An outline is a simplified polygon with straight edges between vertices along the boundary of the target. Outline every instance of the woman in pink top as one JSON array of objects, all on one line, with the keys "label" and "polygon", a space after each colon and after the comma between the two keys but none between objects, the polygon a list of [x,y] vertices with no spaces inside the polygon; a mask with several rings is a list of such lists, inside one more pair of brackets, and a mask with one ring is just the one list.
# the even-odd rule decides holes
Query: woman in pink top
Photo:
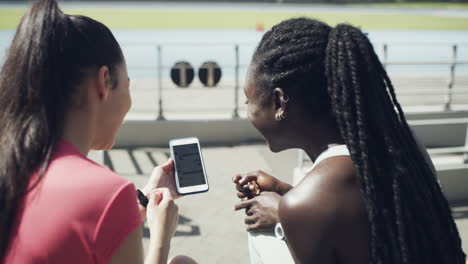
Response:
[{"label": "woman in pink top", "polygon": [[[126,65],[121,49],[109,29],[102,24],[87,17],[66,15],[61,12],[54,0],[44,0],[35,2],[21,20],[2,69],[0,79],[0,263],[144,263],[143,256],[141,224],[146,215],[151,237],[145,263],[166,263],[171,239],[177,224],[178,210],[174,200],[172,160],[156,169],[143,191],[150,199],[147,212],[137,202],[136,190],[133,185],[118,175],[86,158],[90,149],[108,149],[113,146],[116,133],[131,105]],[[186,257],[180,256],[173,259],[173,263],[194,262]]]}]

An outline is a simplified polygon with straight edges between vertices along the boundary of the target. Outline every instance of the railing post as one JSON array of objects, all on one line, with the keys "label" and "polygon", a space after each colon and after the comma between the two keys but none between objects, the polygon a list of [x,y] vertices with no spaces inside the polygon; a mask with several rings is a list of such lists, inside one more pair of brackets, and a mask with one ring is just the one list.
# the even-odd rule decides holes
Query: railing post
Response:
[{"label": "railing post", "polygon": [[468,149],[467,151],[468,145],[468,124],[467,122],[465,142],[465,146],[463,158],[463,161],[466,165],[468,162]]},{"label": "railing post", "polygon": [[162,46],[158,44],[157,49],[157,64],[158,84],[158,113],[157,120],[162,121],[160,120],[165,120],[163,113],[163,109],[162,88],[162,73],[163,69],[162,64]]},{"label": "railing post", "polygon": [[114,168],[113,164],[110,158],[109,152],[105,150],[103,152],[102,150],[103,160],[103,165],[110,169],[110,170],[115,171]]},{"label": "railing post", "polygon": [[234,94],[234,104],[233,119],[238,119],[239,117],[239,112],[238,114],[239,106],[239,46],[237,43],[235,46],[235,81]]},{"label": "railing post", "polygon": [[455,69],[457,61],[457,46],[455,43],[452,47],[452,52],[453,50],[452,57],[452,63],[450,67],[450,73],[448,85],[446,99],[444,108],[446,112],[452,109],[452,106],[453,88],[455,81]]},{"label": "railing post", "polygon": [[388,61],[388,47],[386,43],[384,43],[383,46],[383,65],[384,69],[386,69]]}]

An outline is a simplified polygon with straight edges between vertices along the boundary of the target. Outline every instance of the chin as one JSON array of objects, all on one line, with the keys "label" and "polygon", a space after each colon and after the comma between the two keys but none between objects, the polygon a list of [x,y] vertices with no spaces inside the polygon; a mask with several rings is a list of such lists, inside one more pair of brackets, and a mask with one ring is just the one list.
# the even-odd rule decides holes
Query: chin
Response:
[{"label": "chin", "polygon": [[101,149],[104,150],[109,150],[113,148],[114,144],[114,142],[112,143],[107,145],[103,148]]},{"label": "chin", "polygon": [[267,141],[268,146],[271,152],[272,151],[273,153],[277,153],[282,151],[286,148],[282,148],[275,144],[273,144]]},{"label": "chin", "polygon": [[295,148],[295,147],[282,140],[276,141],[272,141],[266,140],[266,142],[270,150],[274,153],[282,152],[282,151],[290,149]]},{"label": "chin", "polygon": [[94,145],[92,148],[94,150],[109,150],[114,146],[115,142],[114,140],[111,142],[103,142],[95,144]]}]

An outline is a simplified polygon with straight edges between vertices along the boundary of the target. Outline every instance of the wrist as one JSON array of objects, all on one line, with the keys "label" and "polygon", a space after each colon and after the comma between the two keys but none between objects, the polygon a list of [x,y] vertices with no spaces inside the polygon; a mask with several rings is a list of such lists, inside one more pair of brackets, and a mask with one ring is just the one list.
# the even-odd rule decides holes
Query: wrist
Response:
[{"label": "wrist", "polygon": [[143,194],[147,197],[148,197],[151,191],[151,190],[148,185],[145,185],[144,187],[140,189]]},{"label": "wrist", "polygon": [[150,247],[154,250],[169,250],[170,248],[171,242],[171,238],[167,239],[159,237],[156,235],[151,235],[151,230],[150,232]]},{"label": "wrist", "polygon": [[149,247],[147,251],[148,253],[145,263],[167,263],[170,249],[170,245],[168,244],[164,244],[164,245],[157,243],[158,242],[150,238],[150,242]]},{"label": "wrist", "polygon": [[279,180],[278,181],[276,185],[276,193],[277,193],[282,196],[288,192],[292,187],[292,186],[286,183]]},{"label": "wrist", "polygon": [[146,219],[146,208],[142,206],[139,202],[138,200],[138,207],[140,214],[142,222],[144,222]]}]

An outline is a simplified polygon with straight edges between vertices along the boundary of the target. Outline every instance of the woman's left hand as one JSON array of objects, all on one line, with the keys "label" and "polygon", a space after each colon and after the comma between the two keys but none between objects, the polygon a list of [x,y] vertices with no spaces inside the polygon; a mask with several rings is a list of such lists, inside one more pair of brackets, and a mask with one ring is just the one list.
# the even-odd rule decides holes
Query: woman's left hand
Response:
[{"label": "woman's left hand", "polygon": [[150,231],[150,239],[153,245],[157,248],[168,247],[170,246],[170,242],[175,232],[178,222],[178,207],[175,203],[172,196],[167,188],[160,188],[152,191],[149,198],[147,213],[148,226]]},{"label": "woman's left hand", "polygon": [[169,159],[166,163],[158,166],[154,168],[150,177],[147,183],[141,190],[147,197],[154,190],[160,188],[165,188],[169,189],[169,191],[173,199],[176,199],[180,197],[177,191],[175,180],[174,171],[174,167],[173,160]]}]

